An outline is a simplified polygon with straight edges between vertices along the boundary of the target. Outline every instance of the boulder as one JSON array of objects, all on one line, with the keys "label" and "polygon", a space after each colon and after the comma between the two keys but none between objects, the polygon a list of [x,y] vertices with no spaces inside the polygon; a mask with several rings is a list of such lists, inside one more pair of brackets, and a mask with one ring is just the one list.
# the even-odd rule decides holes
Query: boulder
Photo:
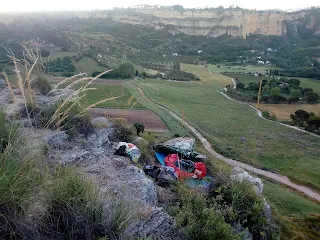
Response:
[{"label": "boulder", "polygon": [[54,148],[60,148],[68,138],[68,136],[66,132],[64,131],[55,131],[51,133],[42,137],[42,140],[51,147]]},{"label": "boulder", "polygon": [[1,79],[0,80],[0,88],[5,88],[7,85],[5,80]]},{"label": "boulder", "polygon": [[144,214],[144,218],[134,222],[126,229],[123,235],[124,239],[129,239],[144,238],[148,237],[152,239],[156,239],[177,240],[187,239],[179,230],[174,227],[173,219],[160,207],[154,207],[152,208],[146,208]]},{"label": "boulder", "polygon": [[137,137],[139,136],[135,137],[132,141],[133,144],[137,145],[141,144],[146,145],[148,145],[148,141],[141,137]]},{"label": "boulder", "polygon": [[92,125],[96,128],[107,128],[109,124],[109,120],[108,120],[104,117],[96,117],[98,118],[93,118],[91,121]]},{"label": "boulder", "polygon": [[235,180],[244,181],[242,180],[248,181],[253,184],[254,189],[255,189],[258,194],[261,194],[263,190],[263,183],[260,178],[252,177],[254,176],[249,175],[248,172],[247,172],[242,169],[238,167],[237,167],[233,169],[233,174],[232,172],[231,178]]}]

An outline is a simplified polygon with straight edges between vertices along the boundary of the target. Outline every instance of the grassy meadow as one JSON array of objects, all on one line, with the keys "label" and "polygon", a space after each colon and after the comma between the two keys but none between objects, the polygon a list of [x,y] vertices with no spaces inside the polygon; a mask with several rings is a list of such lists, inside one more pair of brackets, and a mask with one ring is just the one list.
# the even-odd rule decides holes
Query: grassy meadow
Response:
[{"label": "grassy meadow", "polygon": [[[138,109],[145,109],[145,106],[138,102],[136,98],[128,91],[126,87],[122,85],[118,85],[99,83],[92,83],[89,88],[93,88],[94,90],[87,91],[86,96],[82,101],[85,106],[89,106],[105,99],[115,97],[120,97],[114,100],[104,102],[97,105],[94,107],[105,108],[121,108],[125,109],[129,108]],[[77,89],[80,87],[85,85],[85,83],[79,83],[74,86],[73,89]],[[61,87],[65,87],[67,85],[62,83]]]},{"label": "grassy meadow", "polygon": [[[207,64],[208,68],[213,72],[258,72],[260,73],[265,72],[271,68],[272,68],[271,66],[257,65],[242,65],[226,66],[222,64],[217,64],[215,65],[211,64]],[[220,67],[217,66],[219,65]]]},{"label": "grassy meadow", "polygon": [[[320,190],[320,177],[319,179],[320,166],[318,161],[320,154],[320,140],[314,137],[263,119],[257,117],[255,111],[247,106],[227,99],[219,93],[221,86],[221,80],[216,80],[210,77],[213,75],[202,66],[190,65],[189,71],[197,75],[197,71],[201,72],[200,79],[204,79],[204,84],[194,83],[184,83],[156,80],[140,80],[135,82],[144,90],[148,97],[166,106],[178,114],[184,113],[184,118],[197,128],[212,144],[215,149],[221,153],[240,161],[245,162],[283,174],[295,181],[315,188]],[[189,65],[183,65],[185,69]]]},{"label": "grassy meadow", "polygon": [[80,72],[84,73],[88,73],[90,74],[96,71],[101,72],[105,71],[106,69],[105,67],[98,65],[98,64],[94,59],[87,57],[85,57],[78,61],[79,62],[73,61],[73,63],[76,67],[76,69]]},{"label": "grassy meadow", "polygon": [[313,202],[303,197],[298,195],[294,192],[278,184],[263,179],[264,187],[263,193],[267,196],[269,202],[272,206],[280,215],[289,216],[302,217],[312,213],[320,213],[320,205]]}]

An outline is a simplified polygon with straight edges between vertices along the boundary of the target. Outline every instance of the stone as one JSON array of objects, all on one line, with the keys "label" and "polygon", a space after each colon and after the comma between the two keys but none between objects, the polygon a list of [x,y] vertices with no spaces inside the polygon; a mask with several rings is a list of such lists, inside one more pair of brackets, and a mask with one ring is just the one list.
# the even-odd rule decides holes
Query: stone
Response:
[{"label": "stone", "polygon": [[109,124],[109,120],[108,120],[104,117],[96,117],[98,118],[93,118],[91,121],[92,125],[96,128],[107,128]]},{"label": "stone", "polygon": [[146,208],[145,210],[144,217],[139,220],[134,222],[128,226],[123,235],[124,239],[141,238],[148,237],[152,239],[163,239],[182,240],[187,239],[179,230],[174,227],[173,219],[160,207],[154,207],[152,208]]},{"label": "stone", "polygon": [[90,157],[90,152],[83,149],[80,149],[76,147],[70,151],[68,151],[62,154],[60,159],[59,163],[63,165],[76,162],[77,161],[82,161]]},{"label": "stone", "polygon": [[0,79],[0,88],[5,88],[7,85],[5,80],[4,79]]},{"label": "stone", "polygon": [[108,129],[95,129],[93,134],[90,136],[89,136],[87,140],[88,146],[96,148],[102,147],[103,146],[108,147],[111,143],[109,138],[109,134],[107,130]]},{"label": "stone", "polygon": [[51,133],[42,137],[42,140],[51,147],[54,148],[60,148],[68,138],[69,137],[65,131],[55,131]]},{"label": "stone", "polygon": [[252,176],[247,173],[249,172],[247,172],[242,169],[238,167],[237,167],[233,169],[233,172],[231,176],[232,179],[241,181],[245,180],[248,181],[253,184],[254,189],[255,189],[258,194],[261,194],[263,190],[263,183],[260,178],[257,178]]},{"label": "stone", "polygon": [[137,137],[139,136],[135,137],[132,141],[133,144],[137,145],[141,144],[146,145],[148,145],[148,141],[141,137]]}]

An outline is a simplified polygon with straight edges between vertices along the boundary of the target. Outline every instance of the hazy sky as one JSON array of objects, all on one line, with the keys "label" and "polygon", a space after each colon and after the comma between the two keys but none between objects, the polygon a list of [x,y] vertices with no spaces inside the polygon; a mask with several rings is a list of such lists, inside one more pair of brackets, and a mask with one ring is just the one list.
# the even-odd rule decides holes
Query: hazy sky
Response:
[{"label": "hazy sky", "polygon": [[220,5],[227,7],[231,5],[238,5],[243,8],[256,9],[296,9],[320,5],[319,0],[290,1],[286,0],[224,0],[220,1],[204,0],[193,1],[189,0],[116,0],[112,1],[108,0],[55,0],[51,1],[41,0],[1,0],[0,8],[0,12],[7,11],[40,11],[45,10],[49,11],[54,10],[81,10],[104,9],[109,9],[113,7],[125,7],[142,4],[156,5],[154,4],[169,5],[179,4],[188,8],[207,7],[205,6],[216,7]]}]

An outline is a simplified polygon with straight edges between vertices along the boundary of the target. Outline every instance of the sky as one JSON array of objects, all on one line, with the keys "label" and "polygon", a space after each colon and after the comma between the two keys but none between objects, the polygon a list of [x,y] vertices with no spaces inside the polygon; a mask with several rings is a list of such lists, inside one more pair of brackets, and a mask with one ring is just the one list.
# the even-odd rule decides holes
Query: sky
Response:
[{"label": "sky", "polygon": [[243,8],[255,9],[259,10],[268,9],[279,9],[286,10],[299,9],[314,6],[320,6],[319,0],[290,1],[284,0],[240,0],[225,0],[221,1],[203,0],[193,1],[195,0],[118,0],[114,1],[104,0],[56,0],[52,1],[40,0],[1,0],[0,8],[0,12],[21,12],[44,11],[76,10],[110,9],[114,7],[127,7],[140,4],[154,5],[159,4],[168,6],[177,4],[182,5],[186,8],[196,8],[213,7],[217,7],[221,5],[225,7],[228,7],[232,5],[236,6],[237,5]]}]

